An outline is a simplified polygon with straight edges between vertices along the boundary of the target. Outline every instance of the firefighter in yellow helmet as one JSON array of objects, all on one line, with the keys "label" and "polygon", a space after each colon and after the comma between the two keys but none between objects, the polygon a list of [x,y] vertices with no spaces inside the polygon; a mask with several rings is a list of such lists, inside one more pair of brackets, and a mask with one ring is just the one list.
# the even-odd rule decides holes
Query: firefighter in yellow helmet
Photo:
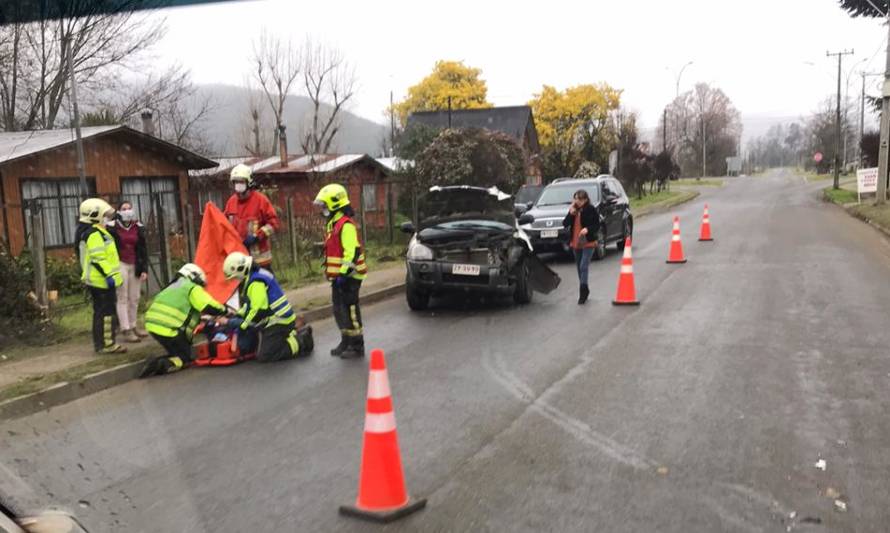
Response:
[{"label": "firefighter in yellow helmet", "polygon": [[347,190],[340,184],[329,184],[322,188],[317,195],[314,202],[326,219],[325,242],[325,274],[332,287],[332,301],[334,317],[341,332],[341,343],[331,351],[331,355],[343,358],[356,358],[363,357],[365,353],[362,322],[359,301],[359,294],[362,281],[366,278],[368,270],[365,262],[364,249],[360,240],[357,223],[353,220],[354,212],[350,205]]},{"label": "firefighter in yellow helmet", "polygon": [[126,348],[116,343],[115,338],[118,326],[116,311],[116,288],[122,284],[119,256],[114,238],[106,228],[106,223],[110,221],[116,211],[107,202],[99,198],[90,198],[81,203],[79,209],[79,221],[75,234],[75,251],[82,270],[81,280],[89,289],[93,305],[92,336],[96,353],[109,354],[126,352]]}]

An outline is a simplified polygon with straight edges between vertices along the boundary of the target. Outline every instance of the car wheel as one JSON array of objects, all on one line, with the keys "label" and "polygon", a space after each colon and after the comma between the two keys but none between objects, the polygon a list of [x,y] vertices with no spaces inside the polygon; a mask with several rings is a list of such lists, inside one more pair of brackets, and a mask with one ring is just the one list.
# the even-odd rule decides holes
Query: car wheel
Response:
[{"label": "car wheel", "polygon": [[518,304],[527,304],[531,302],[533,297],[533,290],[529,282],[529,278],[530,274],[527,262],[524,260],[517,266],[517,276],[515,290],[513,295],[514,301]]},{"label": "car wheel", "polygon": [[601,227],[597,233],[597,245],[594,249],[592,256],[594,260],[601,260],[605,257],[606,251],[605,233]]},{"label": "car wheel", "polygon": [[628,237],[632,237],[632,224],[629,218],[626,218],[623,223],[623,231],[622,238],[616,243],[618,251],[623,251],[625,247],[626,240]]},{"label": "car wheel", "polygon": [[421,311],[426,310],[429,306],[430,294],[407,284],[406,289],[406,297],[409,308],[413,311]]}]

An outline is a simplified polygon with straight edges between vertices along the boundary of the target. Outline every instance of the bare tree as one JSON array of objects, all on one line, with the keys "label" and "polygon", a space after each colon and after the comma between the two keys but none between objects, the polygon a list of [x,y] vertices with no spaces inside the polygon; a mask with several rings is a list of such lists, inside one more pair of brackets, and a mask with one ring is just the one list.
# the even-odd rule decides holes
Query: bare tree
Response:
[{"label": "bare tree", "polygon": [[[131,10],[144,5],[151,0],[112,0],[114,14],[99,12],[100,5],[109,8],[108,3],[98,3],[87,0],[75,0],[59,4],[62,14],[62,18],[0,27],[0,123],[5,130],[24,130],[55,127],[68,92],[67,62],[70,55],[76,77],[86,92],[102,88],[119,73],[118,69],[158,41],[164,35],[163,21],[151,21],[148,14],[136,14]],[[79,17],[65,16],[77,12]]]},{"label": "bare tree", "polygon": [[264,107],[263,95],[252,88],[251,83],[248,79],[245,84],[247,111],[247,116],[242,124],[239,144],[250,156],[259,157],[269,155],[267,149],[271,144],[270,133],[274,128],[268,124]]},{"label": "bare tree", "polygon": [[278,134],[279,128],[283,123],[283,118],[286,101],[301,71],[302,57],[300,49],[290,41],[283,41],[280,37],[272,36],[265,29],[254,43],[252,62],[254,69],[254,76],[265,96],[273,115],[275,125],[270,153],[278,153]]},{"label": "bare tree", "polygon": [[305,57],[303,77],[304,85],[308,97],[311,101],[312,107],[304,123],[300,141],[304,153],[312,155],[327,153],[340,129],[340,115],[346,104],[355,96],[356,84],[355,69],[345,60],[339,50],[307,40],[305,47]]}]

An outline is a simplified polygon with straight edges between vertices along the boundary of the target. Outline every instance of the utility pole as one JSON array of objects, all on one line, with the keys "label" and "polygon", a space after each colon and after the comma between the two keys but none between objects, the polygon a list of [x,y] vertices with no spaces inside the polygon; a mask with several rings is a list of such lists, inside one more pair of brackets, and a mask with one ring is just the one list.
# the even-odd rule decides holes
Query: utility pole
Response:
[{"label": "utility pole", "polygon": [[72,60],[73,52],[70,38],[65,37],[63,48],[66,50],[67,67],[69,75],[71,88],[71,96],[75,134],[75,142],[77,158],[77,168],[80,186],[80,192],[81,200],[85,200],[89,194],[88,188],[85,175],[85,159],[80,124],[80,118],[77,100],[76,81]]},{"label": "utility pole", "polygon": [[663,112],[663,151],[666,151],[667,147],[666,141],[667,129],[667,108],[666,106]]},{"label": "utility pole", "polygon": [[449,95],[447,100],[448,106],[448,128],[450,129],[452,126],[452,97],[450,96]]},{"label": "utility pole", "polygon": [[390,91],[390,114],[391,128],[390,151],[390,156],[394,156],[394,141],[395,129],[393,101],[393,93],[394,92]]},{"label": "utility pole", "polygon": [[701,118],[702,126],[702,177],[703,179],[706,175],[706,131],[705,114],[703,109]]},{"label": "utility pole", "polygon": [[861,145],[864,134],[865,98],[865,86],[866,78],[876,76],[881,76],[885,73],[868,73],[863,71],[861,72],[862,80],[860,102],[860,122],[859,131],[858,160],[861,169],[864,163],[864,159]]},{"label": "utility pole", "polygon": [[834,166],[833,189],[839,189],[839,173],[841,162],[840,152],[841,150],[841,110],[840,112],[842,65],[842,57],[845,55],[851,55],[854,53],[852,49],[846,52],[846,50],[834,53],[826,52],[826,57],[836,56],[838,60],[837,93],[836,114],[836,134],[834,160]]},{"label": "utility pole", "polygon": [[[888,40],[887,56],[885,65],[884,82],[882,89],[882,106],[880,132],[879,161],[879,166],[876,200],[876,205],[883,205],[886,201],[888,166],[888,146],[890,146],[890,40]],[[887,10],[888,39],[890,39],[890,6]]]}]

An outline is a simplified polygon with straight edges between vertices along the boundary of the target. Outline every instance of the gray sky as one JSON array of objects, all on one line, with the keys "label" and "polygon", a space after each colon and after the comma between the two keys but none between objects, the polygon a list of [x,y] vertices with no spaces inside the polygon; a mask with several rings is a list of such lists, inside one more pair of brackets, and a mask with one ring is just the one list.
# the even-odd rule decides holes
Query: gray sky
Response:
[{"label": "gray sky", "polygon": [[357,69],[361,88],[351,111],[381,122],[391,89],[399,100],[408,87],[429,73],[436,59],[456,59],[481,69],[489,87],[489,99],[497,105],[523,104],[545,83],[561,88],[575,84],[604,81],[624,90],[623,103],[641,114],[643,128],[654,126],[664,105],[674,96],[676,71],[689,60],[695,61],[682,76],[680,92],[703,80],[722,88],[750,123],[807,114],[836,88],[836,63],[825,57],[826,50],[855,49],[855,56],[844,58],[844,86],[849,69],[858,63],[849,84],[851,96],[858,98],[860,69],[882,70],[885,27],[873,20],[850,19],[833,0],[662,0],[569,2],[558,0],[518,3],[453,0],[447,3],[408,1],[375,1],[299,2],[284,0],[259,0],[164,10],[169,32],[156,51],[159,61],[177,61],[192,70],[195,81],[240,84],[247,73],[251,41],[264,27],[273,33],[302,41],[307,34],[340,48]]}]

